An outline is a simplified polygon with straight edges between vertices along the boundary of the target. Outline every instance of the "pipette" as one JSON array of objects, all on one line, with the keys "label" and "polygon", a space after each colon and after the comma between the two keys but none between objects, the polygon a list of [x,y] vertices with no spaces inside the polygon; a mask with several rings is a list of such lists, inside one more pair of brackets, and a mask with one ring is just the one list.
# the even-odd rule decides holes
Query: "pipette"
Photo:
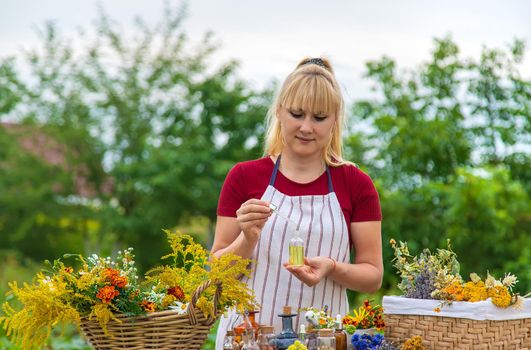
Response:
[{"label": "pipette", "polygon": [[304,266],[304,240],[300,232],[297,227],[298,225],[292,220],[277,210],[277,206],[271,203],[269,206],[271,210],[275,212],[278,216],[289,222],[293,224],[295,228],[295,230],[291,232],[289,241],[288,245],[289,249],[289,264],[295,266]]},{"label": "pipette", "polygon": [[271,203],[270,202],[269,207],[270,209],[278,215],[276,216],[278,216],[294,225],[296,230],[297,232],[298,230],[298,224],[294,222],[294,221],[283,214],[279,211],[278,212],[278,208],[275,204]]}]

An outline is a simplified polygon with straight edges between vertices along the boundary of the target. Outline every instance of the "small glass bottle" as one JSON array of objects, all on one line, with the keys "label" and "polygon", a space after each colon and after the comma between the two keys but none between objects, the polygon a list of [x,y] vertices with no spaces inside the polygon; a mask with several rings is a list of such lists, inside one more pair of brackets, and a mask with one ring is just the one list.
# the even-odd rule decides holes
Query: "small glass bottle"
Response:
[{"label": "small glass bottle", "polygon": [[295,266],[300,266],[304,265],[304,240],[300,232],[297,228],[297,224],[292,220],[288,217],[278,211],[278,207],[272,203],[270,203],[269,208],[279,216],[288,222],[292,224],[294,230],[291,233],[289,242],[288,246],[289,250],[289,264]]},{"label": "small glass bottle", "polygon": [[275,336],[274,331],[274,327],[272,326],[261,326],[259,332],[258,341],[259,349],[262,350],[277,350],[275,345],[274,344],[274,340]]},{"label": "small glass bottle", "polygon": [[259,312],[260,311],[252,310],[248,311],[246,310],[243,314],[243,322],[234,327],[234,331],[240,330],[242,335],[243,334],[245,330],[249,325],[250,324],[253,329],[255,338],[255,340],[257,340],[258,332],[260,325],[256,322],[255,318],[255,314]]},{"label": "small glass bottle", "polygon": [[297,340],[299,339],[293,329],[293,322],[292,318],[298,314],[292,314],[290,306],[283,306],[283,313],[277,316],[282,317],[282,322],[283,328],[281,332],[276,336],[275,340],[275,344],[278,350],[285,350]]},{"label": "small glass bottle", "polygon": [[249,312],[246,310],[244,314],[244,322],[243,343],[242,350],[260,350],[256,341],[258,325],[256,323],[256,329],[249,317]]},{"label": "small glass bottle", "polygon": [[295,266],[300,266],[304,265],[304,241],[301,234],[299,230],[295,229],[292,233],[289,242],[289,264]]},{"label": "small glass bottle", "polygon": [[336,342],[336,350],[347,350],[347,336],[342,327],[342,320],[341,315],[338,314],[336,317],[335,324],[335,328],[334,335]]},{"label": "small glass bottle", "polygon": [[225,350],[234,350],[234,331],[229,330],[229,332],[228,330],[224,339],[223,346],[223,348]]},{"label": "small glass bottle", "polygon": [[331,329],[320,329],[318,335],[318,350],[336,350],[336,343],[335,338],[333,334],[333,330]]},{"label": "small glass bottle", "polygon": [[302,323],[299,327],[299,331],[298,336],[299,339],[302,344],[305,344],[307,336],[306,331],[306,326],[303,324]]},{"label": "small glass bottle", "polygon": [[244,328],[234,328],[234,332],[233,345],[234,349],[241,350],[241,348],[243,344],[243,336]]}]

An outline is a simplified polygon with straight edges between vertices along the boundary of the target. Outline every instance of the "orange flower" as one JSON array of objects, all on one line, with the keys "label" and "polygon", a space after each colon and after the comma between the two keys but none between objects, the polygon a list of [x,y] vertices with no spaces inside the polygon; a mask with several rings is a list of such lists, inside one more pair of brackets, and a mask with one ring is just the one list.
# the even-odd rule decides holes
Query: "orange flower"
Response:
[{"label": "orange flower", "polygon": [[73,268],[71,267],[64,267],[64,272],[69,273],[69,274],[73,272]]},{"label": "orange flower", "polygon": [[114,277],[119,276],[119,271],[115,269],[111,268],[106,268],[104,271],[106,277],[110,280],[112,280]]},{"label": "orange flower", "polygon": [[148,300],[143,300],[141,304],[141,306],[145,311],[150,312],[155,312],[156,306],[154,302],[146,301]]},{"label": "orange flower", "polygon": [[96,296],[97,298],[101,299],[104,303],[108,303],[115,297],[119,295],[119,293],[115,288],[114,286],[105,286],[101,288],[100,288]]},{"label": "orange flower", "polygon": [[464,297],[463,292],[463,287],[459,281],[453,281],[452,283],[443,289],[443,291],[447,293],[449,298],[458,301],[462,301]]},{"label": "orange flower", "polygon": [[116,276],[111,279],[111,284],[115,286],[120,288],[124,288],[127,284],[127,277],[121,276]]},{"label": "orange flower", "polygon": [[357,322],[352,316],[348,315],[346,315],[343,319],[342,321],[344,325],[350,325],[357,326]]},{"label": "orange flower", "polygon": [[442,311],[441,310],[440,307],[436,307],[435,309],[434,307],[434,311],[438,313]]},{"label": "orange flower", "polygon": [[175,286],[168,289],[167,292],[168,295],[173,295],[177,300],[182,301],[185,299],[185,295],[184,292],[180,286]]}]

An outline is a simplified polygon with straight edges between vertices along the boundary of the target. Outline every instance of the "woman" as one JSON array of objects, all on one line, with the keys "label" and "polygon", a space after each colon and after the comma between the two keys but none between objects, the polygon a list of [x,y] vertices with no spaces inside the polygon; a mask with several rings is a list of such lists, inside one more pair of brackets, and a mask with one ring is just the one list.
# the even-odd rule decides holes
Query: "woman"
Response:
[{"label": "woman", "polygon": [[[257,317],[258,324],[274,325],[277,331],[281,330],[280,314],[283,306],[288,305],[294,310],[304,307],[322,308],[327,305],[331,315],[348,313],[346,289],[369,293],[377,291],[380,287],[383,273],[381,240],[381,212],[377,193],[370,178],[351,163],[342,160],[342,125],[344,121],[344,107],[341,92],[328,59],[309,58],[301,61],[293,72],[286,78],[269,112],[264,158],[237,164],[228,174],[220,195],[215,236],[212,252],[217,257],[229,252],[255,260],[251,277],[244,279],[254,291],[262,307]],[[288,265],[288,243],[293,230],[298,230],[304,238],[306,259],[303,266]],[[224,333],[235,322],[234,315],[221,319],[216,348],[220,350]],[[352,247],[355,253],[354,264],[349,263],[349,252]],[[270,204],[275,206],[280,215],[270,209]],[[300,323],[297,316],[295,326]]]}]

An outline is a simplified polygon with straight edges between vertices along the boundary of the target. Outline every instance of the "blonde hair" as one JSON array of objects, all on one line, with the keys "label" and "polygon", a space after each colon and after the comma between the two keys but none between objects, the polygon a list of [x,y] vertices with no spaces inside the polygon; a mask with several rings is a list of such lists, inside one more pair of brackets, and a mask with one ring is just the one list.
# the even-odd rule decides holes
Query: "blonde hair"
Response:
[{"label": "blonde hair", "polygon": [[330,166],[337,166],[347,163],[342,157],[342,135],[344,120],[344,104],[340,88],[335,78],[330,62],[324,58],[305,58],[298,64],[296,68],[285,80],[267,114],[267,131],[265,137],[265,155],[277,156],[282,152],[283,144],[280,122],[276,116],[282,107],[289,109],[302,110],[317,114],[336,115],[335,124],[332,131],[332,136],[323,151],[323,160]]}]

